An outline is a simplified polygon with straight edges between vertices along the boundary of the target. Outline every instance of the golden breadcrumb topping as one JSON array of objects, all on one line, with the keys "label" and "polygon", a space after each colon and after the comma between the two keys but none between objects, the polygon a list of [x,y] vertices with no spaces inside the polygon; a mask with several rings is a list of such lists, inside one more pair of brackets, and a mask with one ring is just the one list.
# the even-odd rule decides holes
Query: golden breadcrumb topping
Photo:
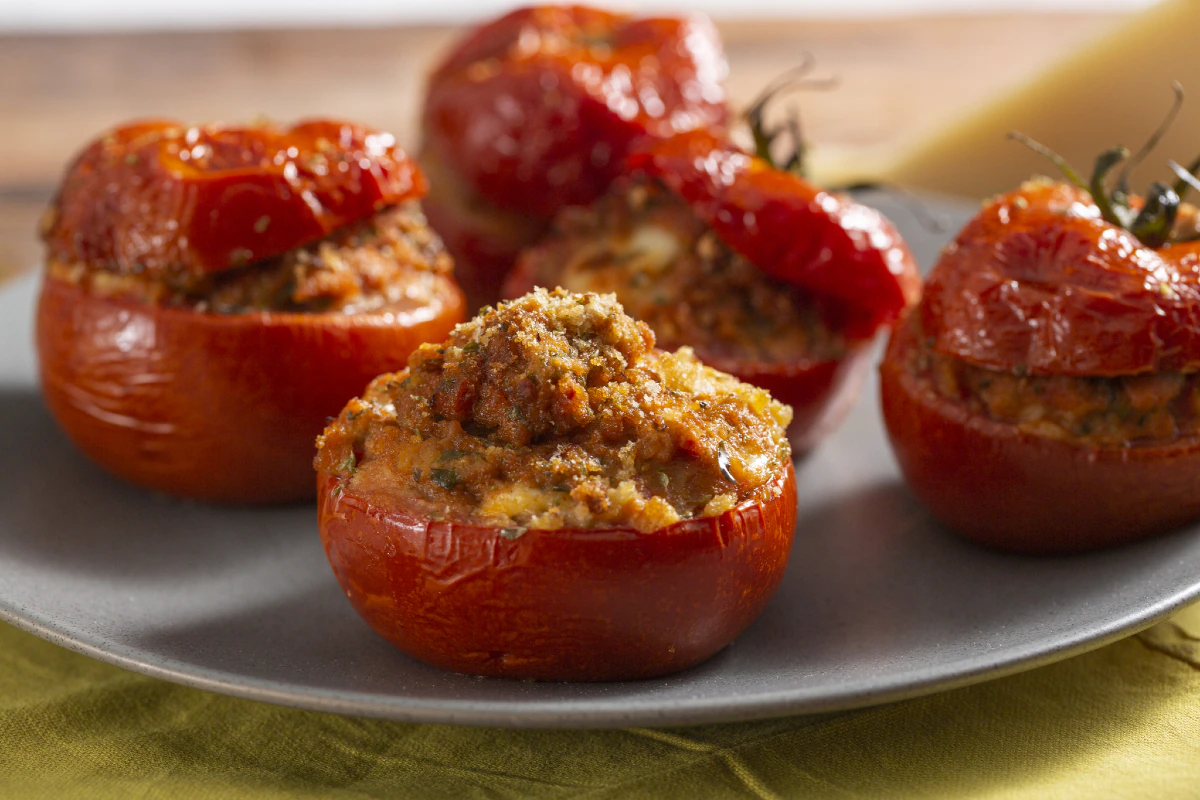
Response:
[{"label": "golden breadcrumb topping", "polygon": [[627,316],[614,296],[539,290],[481,313],[457,327],[443,344],[426,344],[410,357],[406,371],[378,377],[362,397],[351,401],[318,441],[317,470],[343,478],[354,493],[383,502],[416,506],[437,519],[519,529],[632,527],[647,533],[687,518],[713,516],[775,489],[775,480],[791,457],[785,433],[792,411],[761,390],[701,364],[687,347],[673,353],[657,350],[651,329]]}]

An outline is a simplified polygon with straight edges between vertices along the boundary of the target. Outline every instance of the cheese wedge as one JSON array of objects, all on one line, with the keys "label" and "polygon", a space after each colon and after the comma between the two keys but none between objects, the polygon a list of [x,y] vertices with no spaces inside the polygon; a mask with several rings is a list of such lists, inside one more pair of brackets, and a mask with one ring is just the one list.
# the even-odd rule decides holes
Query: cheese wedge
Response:
[{"label": "cheese wedge", "polygon": [[[981,198],[1009,190],[1036,173],[1059,178],[1058,170],[1044,158],[1007,138],[1008,131],[1019,130],[1058,152],[1086,177],[1091,174],[1093,161],[1101,152],[1119,143],[1136,151],[1164,117],[1173,100],[1172,81],[1179,80],[1188,96],[1171,130],[1134,176],[1131,187],[1142,192],[1153,179],[1169,179],[1168,158],[1186,165],[1200,153],[1200,0],[1170,0],[1143,12],[1028,82],[893,156],[854,168],[858,178],[873,171],[878,177],[906,186]],[[849,171],[847,164],[835,171]]]}]

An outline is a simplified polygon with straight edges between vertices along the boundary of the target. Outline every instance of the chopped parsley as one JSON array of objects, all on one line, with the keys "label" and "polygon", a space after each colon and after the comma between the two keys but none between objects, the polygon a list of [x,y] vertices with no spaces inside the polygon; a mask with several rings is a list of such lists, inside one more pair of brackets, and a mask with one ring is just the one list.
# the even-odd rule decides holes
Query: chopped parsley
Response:
[{"label": "chopped parsley", "polygon": [[435,468],[430,470],[429,476],[431,481],[446,490],[452,490],[461,483],[461,479],[456,471],[452,469],[443,469]]}]

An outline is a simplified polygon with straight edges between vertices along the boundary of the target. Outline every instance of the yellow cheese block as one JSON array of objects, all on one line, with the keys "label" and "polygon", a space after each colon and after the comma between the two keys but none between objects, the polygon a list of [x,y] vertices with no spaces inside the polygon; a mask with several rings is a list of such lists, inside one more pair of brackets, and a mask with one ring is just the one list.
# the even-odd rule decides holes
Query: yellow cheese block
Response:
[{"label": "yellow cheese block", "polygon": [[1186,164],[1200,154],[1200,0],[1171,0],[1150,8],[1030,81],[894,156],[855,170],[873,169],[879,177],[907,186],[981,198],[1011,189],[1034,174],[1060,176],[1053,164],[1005,136],[1012,130],[1021,131],[1060,153],[1087,178],[1097,154],[1119,143],[1135,151],[1160,123],[1173,101],[1172,82],[1178,79],[1188,96],[1174,126],[1134,176],[1131,187],[1142,192],[1153,179],[1168,178],[1167,159]]}]

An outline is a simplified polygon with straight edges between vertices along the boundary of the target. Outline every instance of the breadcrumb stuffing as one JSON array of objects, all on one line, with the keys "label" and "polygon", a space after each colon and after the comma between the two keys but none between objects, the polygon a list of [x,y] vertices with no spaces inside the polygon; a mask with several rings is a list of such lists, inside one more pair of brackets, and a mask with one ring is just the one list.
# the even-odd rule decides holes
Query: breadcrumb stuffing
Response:
[{"label": "breadcrumb stuffing", "polygon": [[701,364],[688,347],[672,353],[657,350],[651,329],[627,316],[614,296],[538,290],[460,324],[443,344],[426,344],[410,357],[406,371],[377,377],[361,399],[352,400],[318,440],[317,470],[347,479],[350,490],[369,498],[418,506],[436,518],[482,525],[552,529],[630,527],[647,533],[687,518],[715,516],[768,491],[791,456],[785,433],[792,411],[763,391]]},{"label": "breadcrumb stuffing", "polygon": [[355,313],[400,303],[425,305],[437,299],[452,271],[452,262],[435,233],[429,228],[416,201],[383,209],[367,220],[347,226],[318,241],[268,260],[205,276],[183,271],[151,274],[120,272],[110,265],[49,262],[49,274],[102,295],[132,297],[144,302],[218,313],[241,313],[257,311],[337,311]]},{"label": "breadcrumb stuffing", "polygon": [[[920,347],[914,349],[910,369],[940,395],[956,403],[965,403],[973,413],[1016,426],[1026,434],[1103,446],[1121,446],[1146,442],[1162,442],[1200,433],[1200,374],[1171,372],[1111,377],[1086,377],[1059,375],[1032,375],[1023,370],[1008,372],[969,364],[956,358],[934,352],[923,339]],[[907,324],[917,324],[915,314]]]},{"label": "breadcrumb stuffing", "polygon": [[692,346],[702,360],[721,362],[729,359],[766,363],[788,363],[804,360],[830,361],[845,356],[847,344],[843,336],[825,323],[818,302],[798,288],[773,279],[725,244],[682,200],[657,183],[641,181],[618,186],[590,207],[563,209],[551,233],[521,255],[520,271],[527,271],[537,286],[559,286],[573,291],[614,292],[630,315],[649,324],[664,349]]}]

